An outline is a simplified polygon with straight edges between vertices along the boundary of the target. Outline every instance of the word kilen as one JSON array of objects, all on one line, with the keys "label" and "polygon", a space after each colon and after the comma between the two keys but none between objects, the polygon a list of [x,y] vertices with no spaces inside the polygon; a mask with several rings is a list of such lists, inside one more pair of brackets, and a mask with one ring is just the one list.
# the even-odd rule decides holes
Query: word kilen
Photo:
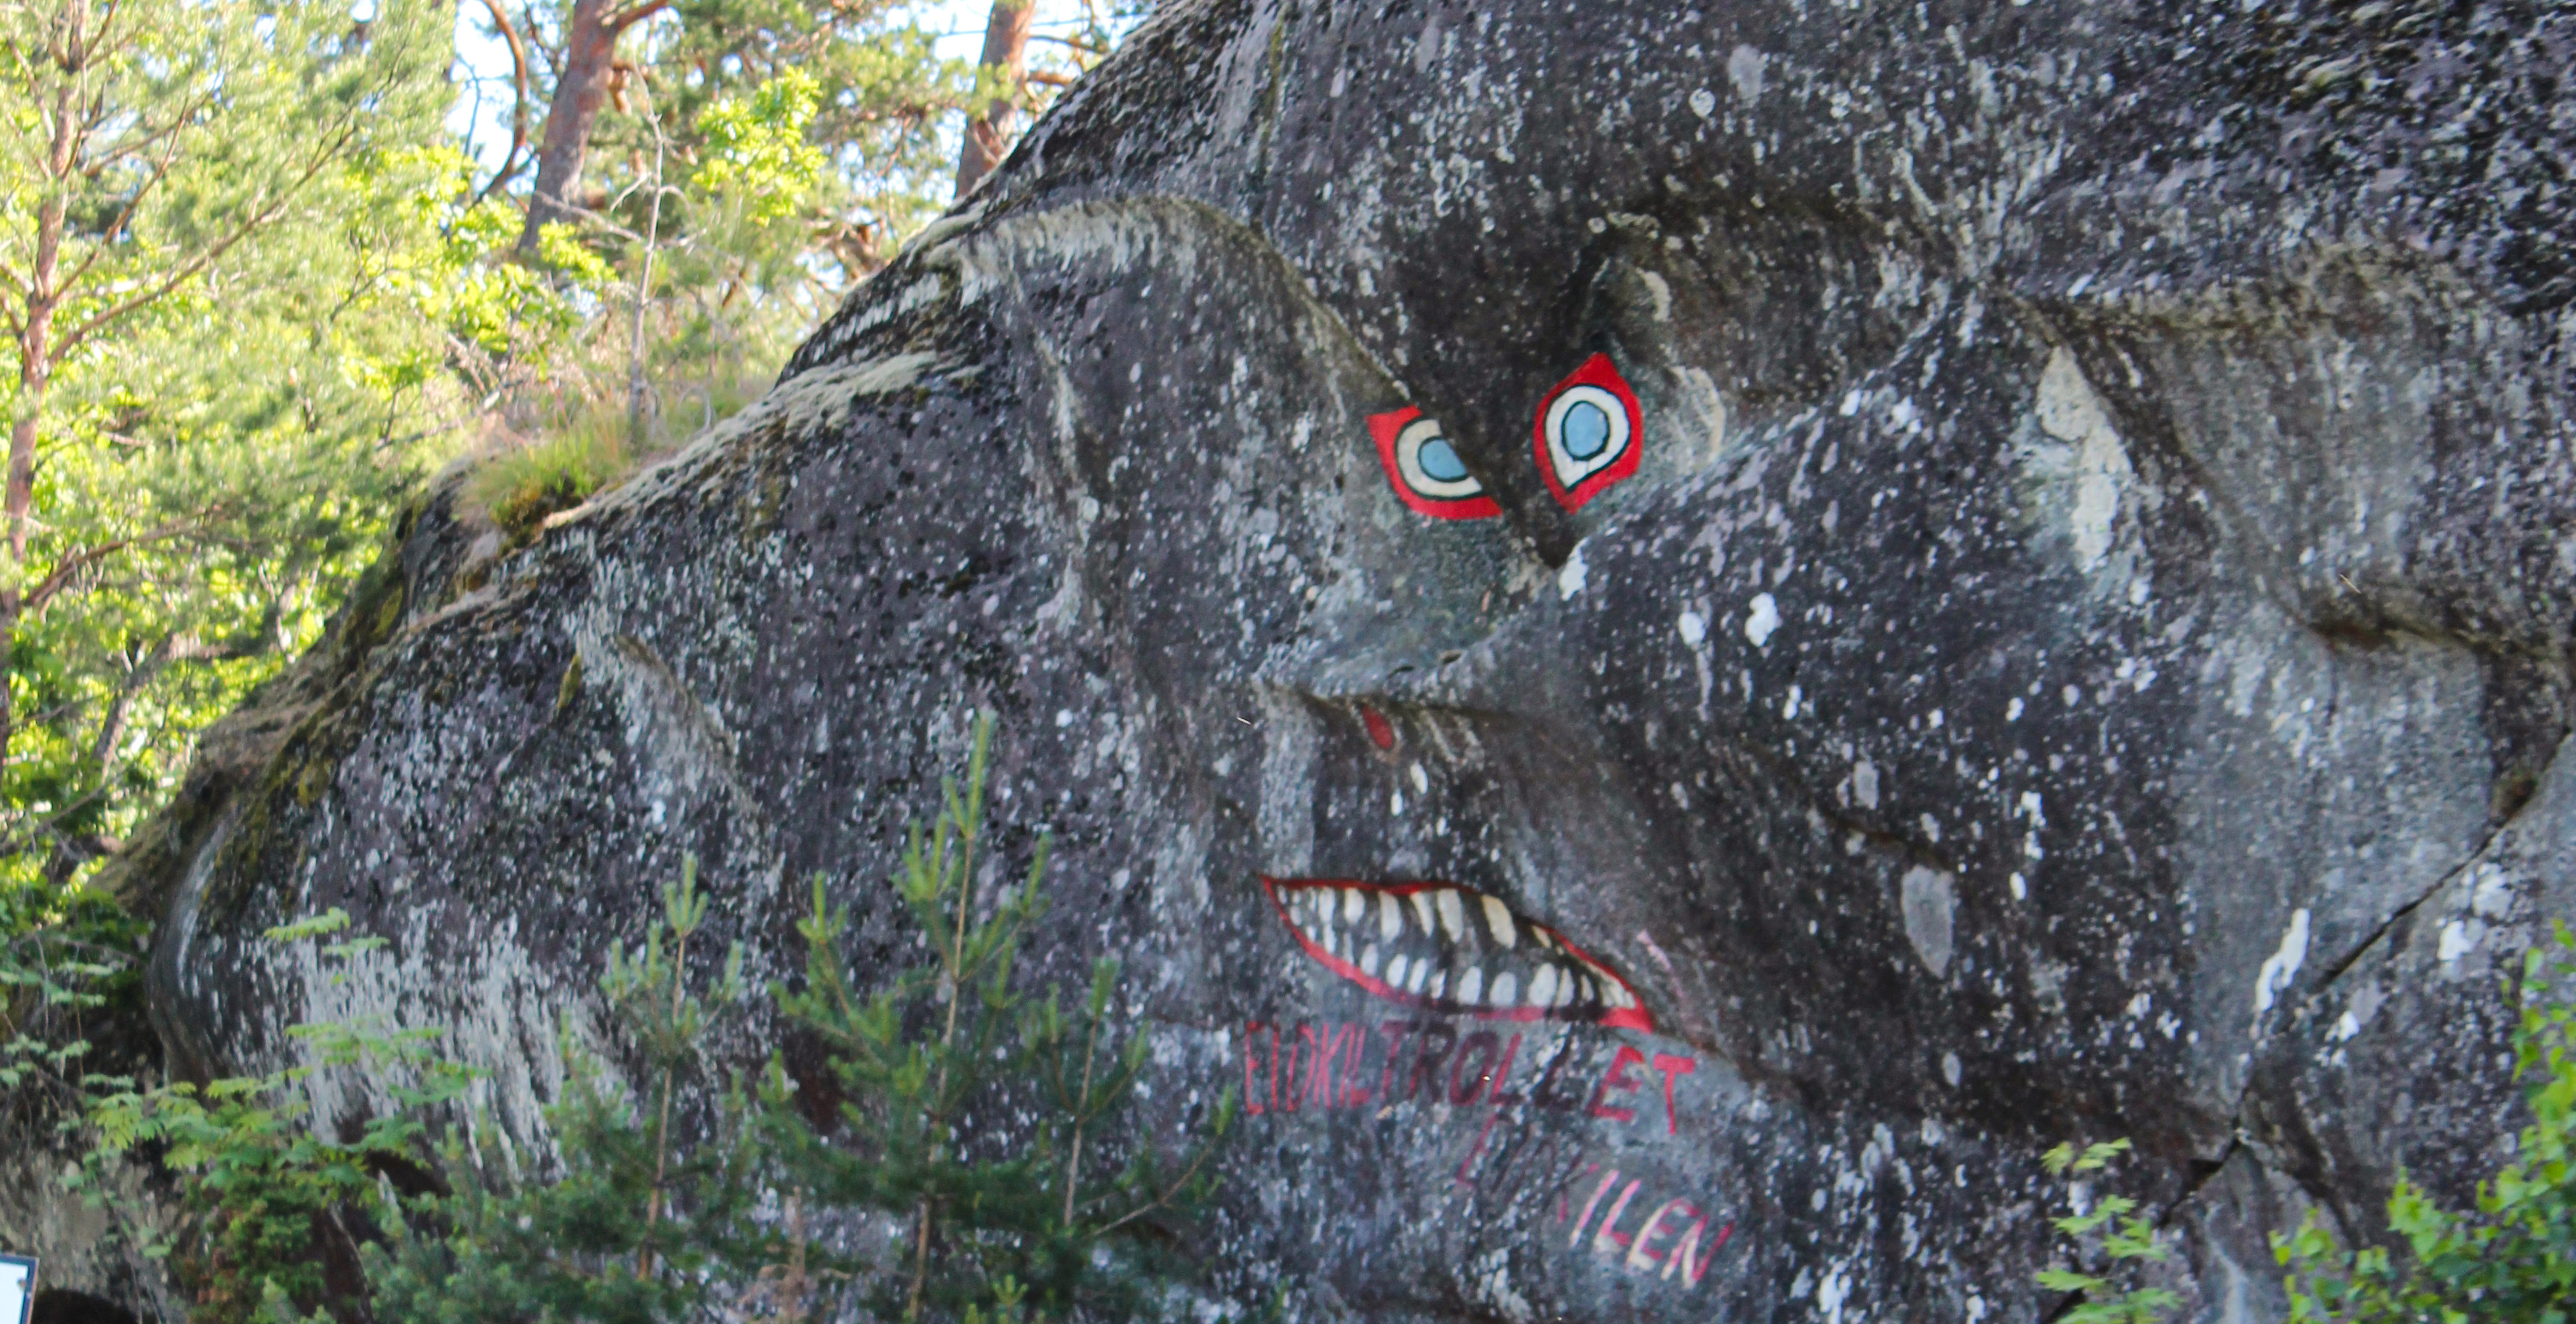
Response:
[{"label": "word kilen", "polygon": [[[1636,1201],[1645,1179],[1632,1177],[1621,1186],[1622,1171],[1611,1167],[1595,1185],[1577,1213],[1560,1194],[1556,1221],[1573,1223],[1566,1244],[1571,1250],[1584,1244],[1586,1227],[1593,1227],[1589,1249],[1633,1273],[1656,1272],[1662,1280],[1671,1280],[1679,1273],[1685,1286],[1696,1288],[1735,1229],[1731,1221],[1709,1236],[1711,1217],[1685,1198],[1675,1197],[1655,1202]],[[1619,1228],[1632,1206],[1648,1209],[1629,1232]],[[1591,1163],[1577,1177],[1577,1182],[1601,1167]],[[1596,1212],[1603,1212],[1598,1225],[1592,1223]]]}]

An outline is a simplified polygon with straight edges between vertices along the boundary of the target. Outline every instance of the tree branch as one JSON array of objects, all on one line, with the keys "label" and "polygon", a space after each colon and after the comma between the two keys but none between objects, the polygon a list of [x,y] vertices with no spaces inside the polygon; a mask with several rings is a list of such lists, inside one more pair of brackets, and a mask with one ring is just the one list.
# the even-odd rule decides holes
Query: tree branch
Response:
[{"label": "tree branch", "polygon": [[[111,150],[86,157],[83,173],[94,180],[108,168],[185,129],[191,120],[208,102],[209,98],[200,98],[184,107],[182,112],[160,127],[132,134]],[[102,107],[91,119],[84,132],[84,138],[115,121],[122,121],[123,117],[109,114]]]},{"label": "tree branch", "polygon": [[180,139],[174,128],[164,139],[164,150],[100,241],[91,245],[90,250],[69,274],[55,284],[57,296],[74,288],[101,258],[115,247],[114,237],[125,230],[152,189],[166,178],[177,154]]},{"label": "tree branch", "polygon": [[1100,1228],[1096,1236],[1103,1236],[1146,1214],[1168,1206],[1203,1165],[1209,1153],[1203,1149],[1175,1181],[1149,1202],[1134,1209],[1123,1216]]},{"label": "tree branch", "polygon": [[640,0],[640,2],[625,9],[614,12],[603,20],[603,29],[613,37],[637,23],[671,6],[674,0]]},{"label": "tree branch", "polygon": [[301,188],[320,175],[355,133],[354,125],[344,125],[341,133],[316,154],[278,197],[181,266],[161,282],[92,315],[56,341],[50,356],[59,362],[88,338],[127,314],[160,300],[208,267],[239,242],[277,218]]},{"label": "tree branch", "polygon": [[194,522],[174,522],[147,533],[81,548],[60,559],[46,578],[27,592],[22,599],[21,611],[28,614],[40,611],[49,601],[72,583],[80,573],[125,550],[178,538],[198,528]]},{"label": "tree branch", "polygon": [[518,173],[522,167],[521,155],[527,146],[530,90],[528,58],[525,45],[518,31],[508,18],[499,0],[482,0],[498,34],[505,40],[512,58],[515,100],[512,118],[512,139],[503,164],[493,177],[475,196],[471,205],[479,205]]}]

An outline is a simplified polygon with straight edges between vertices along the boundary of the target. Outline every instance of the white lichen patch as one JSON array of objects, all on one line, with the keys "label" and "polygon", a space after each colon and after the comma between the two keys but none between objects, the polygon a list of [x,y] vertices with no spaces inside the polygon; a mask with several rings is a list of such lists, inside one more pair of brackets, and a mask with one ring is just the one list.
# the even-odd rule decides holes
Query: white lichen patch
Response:
[{"label": "white lichen patch", "polygon": [[1750,601],[1742,627],[1745,637],[1757,647],[1766,647],[1773,633],[1777,630],[1781,620],[1773,594],[1757,593]]},{"label": "white lichen patch", "polygon": [[2126,448],[2105,404],[2068,350],[2058,348],[2045,365],[2029,419],[2016,448],[2016,468],[2025,521],[2043,548],[2051,548],[2101,589],[2124,588],[2132,578],[2135,515],[2142,496]]},{"label": "white lichen patch", "polygon": [[1308,707],[1291,692],[1266,687],[1258,692],[1262,708],[1263,748],[1258,816],[1260,855],[1266,870],[1277,875],[1302,875],[1309,870],[1315,853],[1315,765],[1320,734]]},{"label": "white lichen patch", "polygon": [[1900,881],[1900,906],[1906,935],[1919,958],[1936,977],[1945,977],[1953,955],[1956,891],[1954,875],[1918,865],[1909,868]]},{"label": "white lichen patch", "polygon": [[1496,1248],[1473,1262],[1471,1279],[1478,1301],[1500,1315],[1511,1324],[1527,1324],[1538,1317],[1538,1313],[1526,1297],[1515,1288],[1508,1275],[1510,1252],[1504,1248]]},{"label": "white lichen patch", "polygon": [[2261,1016],[2272,1008],[2280,994],[2288,989],[2305,960],[2309,948],[2311,911],[2302,907],[2295,911],[2275,953],[2263,962],[2256,982],[2254,1008],[2258,1024]]},{"label": "white lichen patch", "polygon": [[[1692,469],[1713,464],[1724,456],[1728,437],[1728,410],[1713,377],[1701,368],[1685,366],[1675,369],[1681,413],[1697,420],[1697,437],[1689,424],[1676,424],[1681,447]],[[1695,456],[1688,454],[1694,448],[1700,452]]]}]

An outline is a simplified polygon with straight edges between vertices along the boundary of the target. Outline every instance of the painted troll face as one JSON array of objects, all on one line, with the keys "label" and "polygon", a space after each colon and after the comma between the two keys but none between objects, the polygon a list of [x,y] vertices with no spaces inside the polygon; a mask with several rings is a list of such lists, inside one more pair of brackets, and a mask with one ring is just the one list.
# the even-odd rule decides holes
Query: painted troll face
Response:
[{"label": "painted troll face", "polygon": [[[1367,881],[1263,877],[1261,883],[1285,925],[1309,957],[1378,999],[1437,1013],[1516,1022],[1557,1021],[1652,1032],[1655,1021],[1626,980],[1552,927],[1517,913],[1501,899],[1455,881],[1438,880]],[[1527,458],[1555,503],[1570,514],[1636,473],[1647,441],[1641,402],[1609,355],[1596,352],[1534,402]],[[1502,515],[1502,505],[1471,470],[1436,419],[1411,406],[1368,416],[1367,426],[1392,493],[1412,514],[1439,521],[1483,521]],[[1369,738],[1382,751],[1393,750],[1396,734],[1383,714],[1361,708]]]}]

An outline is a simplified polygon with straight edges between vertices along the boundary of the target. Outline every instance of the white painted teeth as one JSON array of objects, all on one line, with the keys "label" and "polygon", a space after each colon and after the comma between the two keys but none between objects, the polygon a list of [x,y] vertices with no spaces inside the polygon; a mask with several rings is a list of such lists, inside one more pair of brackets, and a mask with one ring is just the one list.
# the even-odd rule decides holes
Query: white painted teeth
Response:
[{"label": "white painted teeth", "polygon": [[1460,893],[1455,889],[1441,889],[1438,894],[1436,904],[1441,926],[1441,932],[1453,943],[1464,943],[1468,938]]},{"label": "white painted teeth", "polygon": [[[1542,925],[1521,920],[1500,899],[1454,886],[1428,885],[1400,894],[1357,887],[1305,886],[1284,890],[1280,900],[1292,925],[1315,949],[1391,991],[1456,1010],[1566,1011],[1578,1016],[1630,1010],[1640,1004],[1633,993]],[[1525,939],[1534,950],[1526,957],[1497,959],[1479,952],[1518,950]]]}]

